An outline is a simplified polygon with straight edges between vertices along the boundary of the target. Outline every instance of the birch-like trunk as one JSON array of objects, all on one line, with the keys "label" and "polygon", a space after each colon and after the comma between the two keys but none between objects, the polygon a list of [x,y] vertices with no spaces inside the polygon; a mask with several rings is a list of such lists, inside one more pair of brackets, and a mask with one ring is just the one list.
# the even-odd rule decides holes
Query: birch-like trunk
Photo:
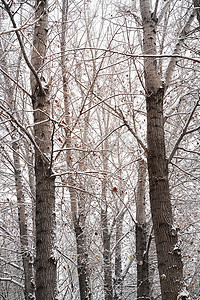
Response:
[{"label": "birch-like trunk", "polygon": [[[35,150],[35,165],[36,187],[36,259],[35,263],[36,271],[36,300],[54,300],[56,296],[56,261],[54,253],[55,227],[55,179],[52,175],[51,161],[52,143],[51,129],[49,117],[50,115],[50,103],[48,90],[47,88],[42,90],[38,86],[35,76],[31,73],[31,83],[34,114],[34,130],[35,140],[39,148]],[[34,68],[37,73],[39,78],[43,81],[44,73],[43,67],[46,55],[46,49],[48,26],[48,20],[47,16],[48,8],[46,0],[41,1],[37,0],[36,3],[36,12],[35,16],[38,21],[36,22],[34,30],[33,49],[31,62]]]},{"label": "birch-like trunk", "polygon": [[138,172],[137,194],[136,197],[136,250],[137,272],[137,299],[149,300],[150,298],[149,272],[148,252],[147,245],[147,236],[146,219],[145,202],[146,182],[146,178],[147,172],[146,163],[142,160],[139,161]]},{"label": "birch-like trunk", "polygon": [[[162,300],[177,300],[177,297],[182,288],[183,282],[183,268],[181,258],[181,251],[178,245],[178,241],[177,232],[173,225],[172,207],[169,190],[168,167],[168,163],[166,159],[164,130],[163,109],[164,88],[162,86],[161,79],[158,72],[157,63],[155,58],[144,58],[144,65],[146,96],[147,118],[147,133],[148,155],[148,166],[149,180],[150,198],[152,218],[154,230],[156,246],[162,296]],[[156,19],[151,12],[150,4],[150,0],[140,0],[140,7],[143,25],[143,53],[146,55],[156,54]]]}]

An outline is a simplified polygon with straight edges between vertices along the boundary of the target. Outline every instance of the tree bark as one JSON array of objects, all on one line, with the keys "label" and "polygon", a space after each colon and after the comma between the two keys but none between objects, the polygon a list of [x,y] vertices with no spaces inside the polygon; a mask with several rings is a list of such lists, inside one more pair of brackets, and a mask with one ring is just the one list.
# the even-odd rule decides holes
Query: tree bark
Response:
[{"label": "tree bark", "polygon": [[[38,85],[34,75],[31,73],[31,83],[34,114],[34,130],[35,140],[40,150],[35,149],[35,165],[36,187],[36,259],[35,263],[36,269],[36,300],[54,300],[56,296],[56,261],[54,251],[55,229],[55,179],[52,175],[51,160],[52,143],[51,128],[49,119],[50,113],[50,105],[48,89],[46,88],[42,90]],[[46,48],[48,27],[47,10],[47,1],[45,0],[41,1],[37,0],[36,19],[38,19],[35,25],[34,34],[32,58],[32,64],[38,74],[41,81],[44,81],[44,76],[45,76],[43,67],[46,55]]]},{"label": "tree bark", "polygon": [[139,161],[138,172],[137,194],[136,197],[136,250],[137,272],[137,299],[148,300],[150,299],[150,293],[149,272],[148,252],[147,245],[147,236],[146,219],[145,202],[146,182],[146,178],[147,168],[146,163],[142,160]]},{"label": "tree bark", "polygon": [[[146,95],[147,119],[147,133],[148,155],[148,166],[149,180],[150,198],[152,218],[154,230],[156,246],[162,296],[162,300],[177,300],[177,297],[182,288],[183,282],[183,268],[181,258],[181,251],[178,242],[177,232],[173,225],[172,207],[170,198],[168,172],[168,163],[166,159],[165,148],[164,126],[163,115],[163,105],[164,89],[162,86],[161,79],[158,72],[156,59],[151,58],[144,58],[144,64]],[[143,50],[144,54],[156,54],[156,19],[151,12],[149,0],[140,0],[140,4],[143,26]]]},{"label": "tree bark", "polygon": [[81,300],[87,300],[91,299],[90,288],[89,286],[88,257],[86,245],[85,226],[85,217],[83,213],[79,213],[79,217],[74,222],[74,227],[76,235],[77,251],[77,255],[78,275],[79,280],[80,296]]}]

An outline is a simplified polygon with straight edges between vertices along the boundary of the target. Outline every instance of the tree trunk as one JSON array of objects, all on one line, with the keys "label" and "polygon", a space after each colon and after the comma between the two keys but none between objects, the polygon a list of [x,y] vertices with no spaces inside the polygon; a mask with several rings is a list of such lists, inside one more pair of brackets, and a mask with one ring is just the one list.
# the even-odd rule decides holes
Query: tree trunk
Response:
[{"label": "tree trunk", "polygon": [[107,206],[106,209],[101,209],[101,223],[103,235],[103,259],[104,279],[104,286],[105,300],[111,300],[113,299],[112,280],[111,258],[110,255],[110,236],[108,230],[107,210]]},{"label": "tree trunk", "polygon": [[[121,241],[120,241],[122,237],[122,226],[124,214],[122,214],[116,222],[116,242],[117,246],[115,249],[115,272],[114,291],[114,300],[121,300],[122,298],[123,285],[122,278],[122,266],[121,247]],[[119,214],[119,211],[118,212]]]},{"label": "tree trunk", "polygon": [[[21,171],[21,166],[19,154],[19,145],[18,136],[17,138],[13,132],[11,135],[12,143],[13,157],[14,167],[15,183],[17,200],[18,208],[18,221],[20,233],[20,242],[21,250],[25,281],[25,289],[24,291],[26,300],[30,300],[34,298],[35,288],[34,281],[33,258],[30,249],[29,241],[28,240],[29,236],[27,228],[27,218],[25,210],[26,210],[25,205],[25,201],[23,189],[23,183]],[[5,75],[4,78],[7,93],[7,97],[9,100],[10,107],[15,111],[15,104],[14,89],[9,79]],[[8,68],[6,59],[3,56],[2,61],[2,66],[8,74]],[[3,51],[2,44],[0,41],[0,52],[2,55]],[[11,125],[12,132],[17,130]],[[21,61],[21,58],[18,60]]]},{"label": "tree trunk", "polygon": [[[54,300],[56,296],[56,261],[54,253],[55,227],[55,179],[52,175],[51,164],[51,157],[52,145],[51,128],[49,119],[50,113],[50,104],[47,87],[45,90],[41,90],[38,86],[34,76],[31,73],[31,85],[33,98],[34,120],[34,130],[35,140],[39,148],[35,150],[35,165],[36,187],[36,264],[36,300]],[[36,19],[38,19],[35,25],[33,45],[34,47],[32,54],[32,63],[42,82],[44,79],[43,66],[46,54],[47,32],[48,21],[47,18],[47,1],[45,0],[41,2],[37,0]]]},{"label": "tree trunk", "polygon": [[148,254],[147,243],[146,219],[145,202],[146,178],[146,163],[142,160],[139,161],[138,174],[137,192],[136,201],[136,222],[137,220],[136,227],[136,250],[137,272],[137,299],[148,300],[150,299],[150,295],[149,272]]},{"label": "tree trunk", "polygon": [[74,222],[74,227],[76,235],[77,251],[77,255],[78,275],[79,280],[80,296],[81,300],[87,300],[91,299],[90,289],[89,284],[88,263],[88,257],[86,245],[85,226],[84,227],[85,221],[85,217],[80,211],[78,219],[77,218]]},{"label": "tree trunk", "polygon": [[[147,133],[148,155],[148,162],[149,184],[151,209],[157,253],[158,265],[161,286],[162,300],[177,300],[177,297],[182,288],[183,282],[183,268],[181,258],[181,251],[178,245],[178,241],[177,232],[173,225],[172,209],[169,190],[168,171],[168,163],[166,159],[165,150],[164,125],[163,116],[163,105],[164,89],[162,86],[161,79],[159,75],[155,58],[146,58],[144,59],[147,115]],[[143,51],[145,55],[151,54],[156,54],[156,18],[151,12],[149,0],[140,0],[140,6],[143,24]]]},{"label": "tree trunk", "polygon": [[[77,254],[77,267],[80,295],[80,300],[87,300],[91,299],[91,296],[89,282],[88,259],[86,240],[85,229],[85,212],[84,208],[85,204],[85,198],[84,194],[80,192],[78,198],[75,188],[74,184],[75,182],[72,174],[69,174],[67,180],[69,186],[69,190],[71,206],[72,220],[74,228],[76,240]],[[64,100],[65,116],[65,121],[66,125],[65,130],[65,138],[66,136],[65,144],[67,149],[66,154],[66,159],[68,171],[72,171],[72,155],[71,150],[72,146],[71,131],[70,105],[68,91],[68,85],[66,61],[65,59],[66,57],[66,33],[67,29],[66,27],[68,7],[68,3],[64,0],[63,0],[62,5],[62,21],[61,44],[61,67],[62,71],[63,91]]]},{"label": "tree trunk", "polygon": [[[107,180],[106,175],[103,180],[102,187],[102,195],[101,216],[101,226],[102,230],[103,246],[103,260],[104,280],[104,286],[105,300],[112,300],[113,298],[112,276],[111,258],[110,253],[110,236],[108,226],[108,216],[106,198],[106,182]],[[103,166],[104,164],[104,170],[107,170],[107,157],[102,159],[104,159]],[[107,146],[107,139],[105,142]]]},{"label": "tree trunk", "polygon": [[16,142],[12,136],[13,141],[12,143],[13,155],[15,172],[15,181],[17,197],[18,209],[18,219],[20,231],[20,240],[22,256],[24,270],[25,282],[25,299],[28,300],[34,299],[34,294],[35,290],[33,274],[33,267],[32,256],[29,247],[28,239],[27,220],[25,209],[25,202],[23,190],[23,185],[21,171],[21,166],[18,151],[19,153],[19,145],[17,140]]},{"label": "tree trunk", "polygon": [[32,202],[32,216],[33,228],[32,230],[33,234],[33,238],[35,244],[36,231],[36,227],[35,225],[36,219],[36,215],[35,211],[36,207],[36,200],[35,181],[35,177],[34,168],[31,166],[34,166],[34,154],[31,145],[26,140],[25,144],[26,154],[26,159],[28,162],[28,173],[29,181],[30,191]]}]

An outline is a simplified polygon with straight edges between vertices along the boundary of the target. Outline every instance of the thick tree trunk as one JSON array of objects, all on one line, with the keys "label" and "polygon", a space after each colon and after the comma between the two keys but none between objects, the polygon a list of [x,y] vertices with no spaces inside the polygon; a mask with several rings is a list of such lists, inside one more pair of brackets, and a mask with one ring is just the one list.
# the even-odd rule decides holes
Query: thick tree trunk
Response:
[{"label": "thick tree trunk", "polygon": [[[35,140],[40,149],[35,149],[35,165],[36,187],[36,260],[35,264],[36,268],[36,300],[54,300],[56,296],[56,261],[54,251],[55,229],[55,179],[52,175],[51,164],[51,160],[52,142],[50,122],[48,117],[50,114],[50,104],[47,89],[41,91],[36,82],[35,77],[31,73],[31,85],[33,98],[34,120],[34,128]],[[46,54],[46,47],[48,26],[47,13],[47,0],[40,1],[38,0],[36,2],[37,7],[36,14],[36,18],[38,20],[35,25],[34,34],[32,58],[32,64],[42,81],[44,76],[43,71],[43,66]]]},{"label": "thick tree trunk", "polygon": [[[164,89],[162,86],[160,77],[157,68],[156,60],[152,58],[144,58],[145,76],[147,116],[147,132],[148,154],[148,167],[149,179],[150,199],[156,246],[162,296],[162,300],[177,300],[177,297],[182,288],[183,280],[183,268],[181,258],[181,251],[178,245],[177,231],[173,226],[172,210],[169,190],[168,171],[168,164],[166,159],[165,150],[164,125],[163,116],[163,105]],[[150,4],[149,0],[140,0],[140,5],[143,24],[143,50],[145,55],[151,54],[156,54],[156,18],[151,13]]]},{"label": "thick tree trunk", "polygon": [[146,163],[142,160],[139,161],[138,174],[137,192],[136,201],[136,222],[137,220],[136,227],[136,250],[137,272],[137,299],[148,300],[150,299],[150,295],[149,272],[148,254],[147,243],[146,219],[145,202],[146,180],[146,174],[147,172]]},{"label": "thick tree trunk", "polygon": [[163,93],[160,89],[157,94],[154,94],[147,98],[147,122],[148,158],[149,182],[151,207],[152,217],[154,229],[156,246],[157,250],[158,265],[161,283],[162,300],[166,300],[169,299],[176,300],[182,286],[182,281],[183,277],[182,272],[181,250],[178,246],[178,239],[176,229],[173,228],[172,210],[169,191],[168,172],[168,167],[165,155],[164,126],[163,121]]}]

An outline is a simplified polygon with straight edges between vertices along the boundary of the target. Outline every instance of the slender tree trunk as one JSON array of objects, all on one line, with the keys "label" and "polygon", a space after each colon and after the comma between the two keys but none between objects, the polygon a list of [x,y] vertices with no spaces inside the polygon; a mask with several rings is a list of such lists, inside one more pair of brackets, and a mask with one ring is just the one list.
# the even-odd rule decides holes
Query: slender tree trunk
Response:
[{"label": "slender tree trunk", "polygon": [[26,158],[28,162],[28,173],[30,190],[32,202],[32,212],[33,232],[33,238],[35,243],[36,231],[36,224],[35,226],[36,218],[36,211],[35,213],[36,205],[36,196],[35,185],[35,181],[34,164],[34,154],[32,150],[32,148],[30,144],[26,142],[25,146],[26,150]]},{"label": "slender tree trunk", "polygon": [[[172,209],[169,190],[168,169],[168,163],[166,159],[165,146],[163,112],[163,105],[164,89],[162,86],[161,79],[158,72],[156,60],[152,58],[144,58],[146,96],[147,118],[147,133],[148,155],[148,167],[149,179],[150,199],[156,246],[162,296],[162,300],[177,300],[177,297],[182,288],[183,282],[183,268],[181,258],[181,251],[178,245],[178,241],[177,232],[173,225]],[[143,50],[145,55],[151,54],[156,54],[156,17],[151,13],[150,2],[149,0],[140,0],[140,7],[142,16],[143,28]]]},{"label": "slender tree trunk", "polygon": [[33,267],[32,256],[29,247],[28,236],[27,223],[27,219],[25,209],[25,202],[23,190],[23,184],[21,172],[21,167],[19,155],[18,156],[19,150],[19,143],[16,139],[15,141],[13,136],[12,148],[13,150],[13,154],[15,173],[15,182],[17,195],[18,211],[18,219],[20,231],[20,240],[22,256],[24,270],[25,282],[25,299],[28,300],[34,299],[34,295],[35,289],[33,274]]},{"label": "slender tree trunk", "polygon": [[77,250],[77,258],[78,272],[79,282],[80,294],[81,300],[87,300],[91,299],[90,288],[89,286],[88,257],[86,245],[85,224],[85,219],[84,210],[82,213],[80,210],[78,218],[77,217],[75,221],[74,219],[74,227],[76,236]]},{"label": "slender tree trunk", "polygon": [[[20,242],[24,272],[25,282],[25,299],[30,300],[34,298],[35,289],[34,280],[33,258],[30,249],[29,240],[28,242],[29,236],[27,228],[27,217],[25,211],[26,210],[25,205],[25,201],[23,189],[23,183],[21,171],[21,166],[19,154],[19,142],[13,132],[11,135],[12,142],[13,156],[14,167],[15,183],[17,199],[18,209],[18,221],[20,233]],[[4,76],[5,83],[10,106],[15,111],[14,90],[12,84],[8,78]],[[5,58],[2,58],[2,65],[7,74],[8,72],[7,62]],[[0,41],[0,53],[3,53],[3,47]],[[14,128],[12,125],[11,129],[14,130]]]},{"label": "slender tree trunk", "polygon": [[121,248],[121,241],[120,241],[122,237],[122,228],[123,218],[124,214],[122,214],[118,220],[117,218],[116,225],[116,243],[117,245],[115,249],[115,272],[114,291],[114,300],[121,300],[122,298],[123,285],[122,278],[122,267]]},{"label": "slender tree trunk", "polygon": [[[72,220],[74,228],[76,240],[77,254],[77,267],[79,284],[80,294],[80,300],[87,300],[91,299],[91,296],[89,282],[88,259],[86,238],[85,231],[85,208],[84,210],[85,202],[85,195],[80,192],[79,195],[79,199],[77,199],[77,193],[74,186],[75,182],[72,174],[69,174],[67,180],[70,187],[69,188],[70,200],[71,204]],[[72,155],[71,151],[72,143],[70,127],[71,127],[70,109],[70,105],[68,91],[68,85],[66,61],[65,59],[66,57],[66,33],[67,29],[66,26],[68,7],[68,2],[65,0],[63,0],[62,5],[62,21],[61,44],[61,67],[62,71],[63,91],[64,98],[65,116],[65,120],[66,124],[65,133],[66,139],[65,144],[67,149],[66,154],[66,159],[68,171],[72,171]]]},{"label": "slender tree trunk", "polygon": [[104,279],[104,286],[105,300],[112,300],[113,298],[112,279],[111,259],[110,254],[110,236],[108,231],[107,206],[107,204],[105,209],[102,208],[101,211],[101,222],[103,237],[103,259]]},{"label": "slender tree trunk", "polygon": [[[31,85],[33,98],[34,120],[34,130],[35,140],[40,149],[35,149],[35,165],[36,187],[36,260],[35,264],[36,268],[36,300],[54,300],[56,296],[56,261],[54,251],[55,229],[55,179],[52,175],[51,163],[52,139],[50,122],[48,116],[50,116],[50,105],[48,89],[42,90],[38,86],[34,77],[31,73]],[[32,63],[42,82],[44,79],[43,66],[46,54],[46,49],[48,25],[47,13],[48,9],[46,0],[41,1],[37,0],[36,19],[38,19],[35,25],[34,34],[32,58]]]},{"label": "slender tree trunk", "polygon": [[146,170],[147,172],[146,163],[142,160],[139,161],[138,172],[137,194],[136,199],[136,222],[137,220],[136,227],[136,250],[137,272],[137,300],[149,300],[150,298],[149,272],[148,254],[147,243],[147,236],[146,219],[145,202],[146,180]]},{"label": "slender tree trunk", "polygon": [[[102,230],[103,246],[103,260],[104,280],[104,286],[105,300],[112,300],[113,298],[112,274],[111,260],[110,251],[110,236],[108,226],[108,210],[107,212],[108,206],[106,200],[106,193],[107,177],[105,176],[103,180],[102,187],[102,195],[101,216],[101,226]],[[107,170],[107,157],[105,157],[103,162],[104,166],[104,170]],[[107,139],[105,142],[107,146]]]},{"label": "slender tree trunk", "polygon": [[[123,181],[122,168],[120,167],[119,169],[119,178],[120,176],[119,185],[119,201],[115,200],[116,202],[116,224],[115,247],[115,270],[114,268],[115,276],[113,282],[113,284],[114,300],[121,300],[123,295],[123,290],[122,259],[122,250],[123,228],[123,222],[124,216],[126,211],[124,209],[122,212],[122,204],[124,201]],[[117,132],[118,136],[117,146],[118,150],[117,154],[118,158],[118,162],[119,166],[121,166],[122,166],[122,160],[120,150],[120,138],[121,132],[119,131]]]}]

